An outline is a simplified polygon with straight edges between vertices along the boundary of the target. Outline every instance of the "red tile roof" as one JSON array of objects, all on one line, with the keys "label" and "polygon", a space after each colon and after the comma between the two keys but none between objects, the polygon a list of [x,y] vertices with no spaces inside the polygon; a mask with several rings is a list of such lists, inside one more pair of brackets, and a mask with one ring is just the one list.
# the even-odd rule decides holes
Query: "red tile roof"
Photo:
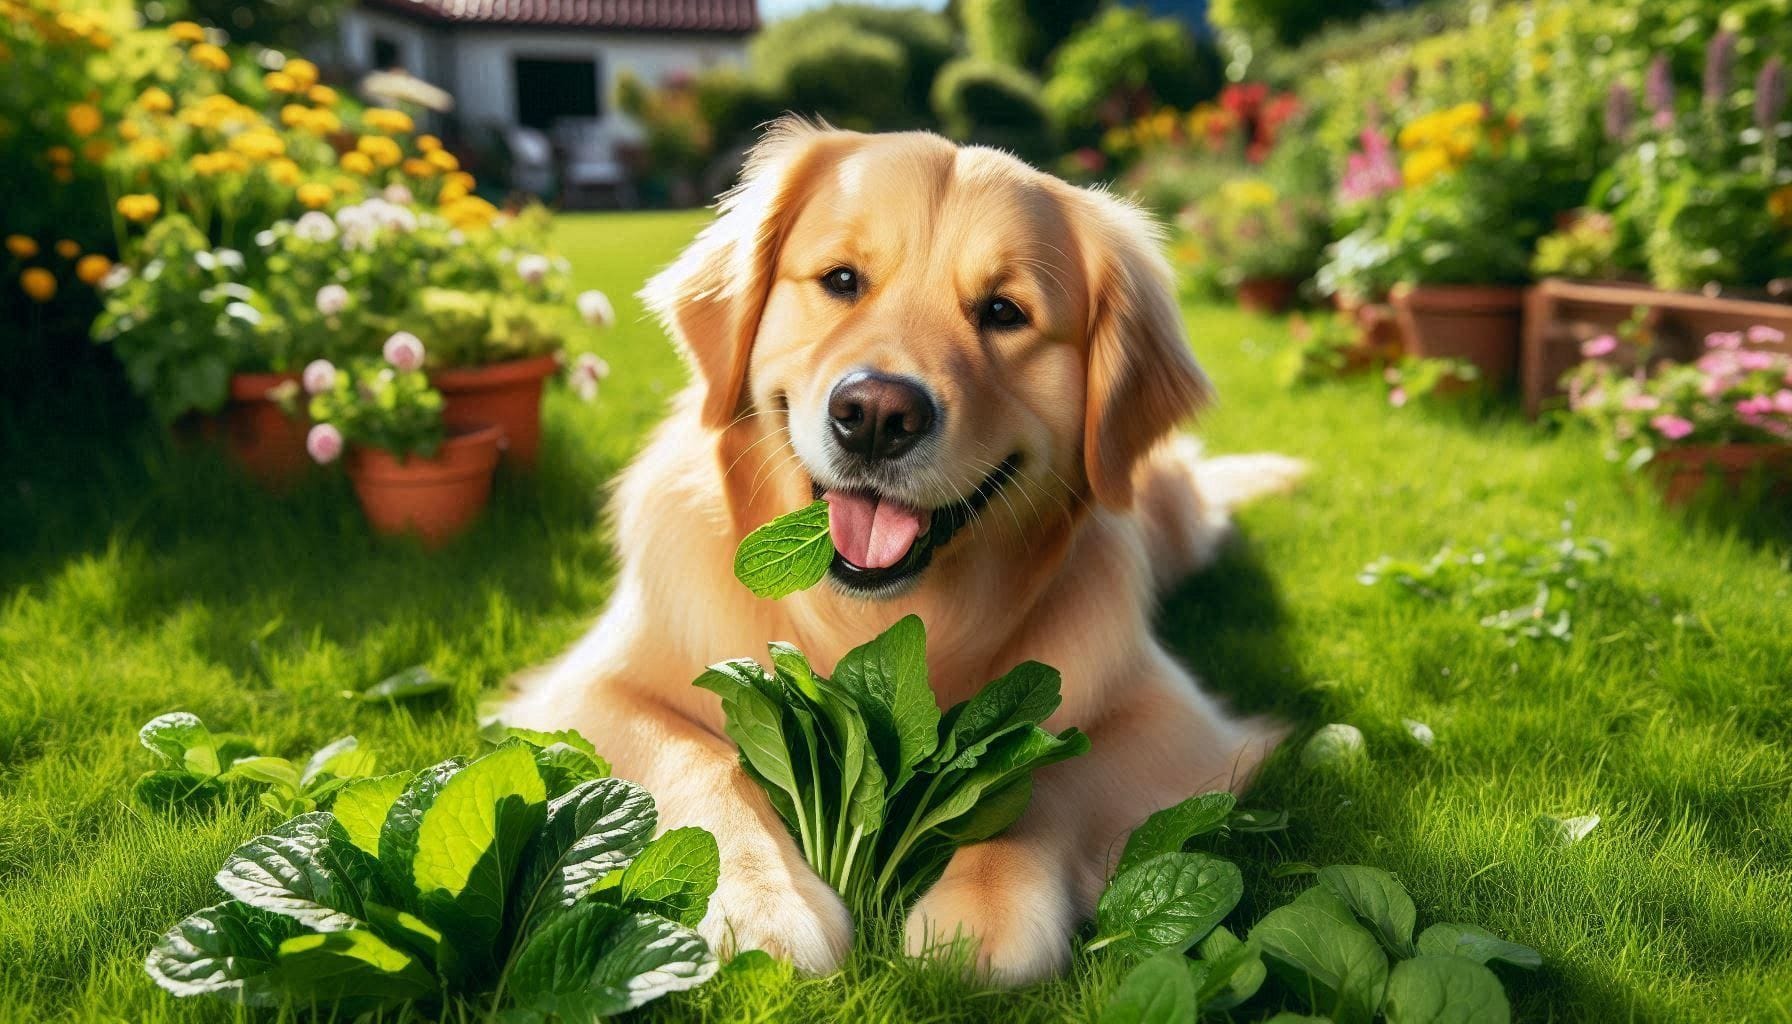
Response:
[{"label": "red tile roof", "polygon": [[570,28],[590,30],[723,33],[746,33],[759,28],[756,0],[361,0],[369,7],[435,23],[497,26]]}]

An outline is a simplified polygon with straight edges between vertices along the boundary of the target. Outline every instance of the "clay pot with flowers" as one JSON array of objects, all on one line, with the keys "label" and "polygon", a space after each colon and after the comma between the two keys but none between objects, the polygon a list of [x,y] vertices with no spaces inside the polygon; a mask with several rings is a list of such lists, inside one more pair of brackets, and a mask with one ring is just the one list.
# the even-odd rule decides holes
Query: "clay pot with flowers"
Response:
[{"label": "clay pot with flowers", "polygon": [[426,350],[415,336],[400,331],[386,342],[383,361],[365,360],[340,368],[320,359],[309,365],[302,376],[312,422],[305,445],[312,458],[322,465],[342,459],[367,520],[377,532],[389,535],[415,534],[429,547],[439,547],[468,529],[488,503],[502,435],[501,428],[489,425],[449,427],[443,423],[443,399],[422,371]]},{"label": "clay pot with flowers", "polygon": [[[541,406],[546,380],[560,370],[567,329],[564,296],[567,265],[537,253],[514,257],[514,278],[501,292],[482,294],[430,288],[418,296],[418,311],[435,340],[430,381],[444,396],[443,422],[451,429],[489,423],[503,428],[507,458],[520,466],[531,467],[538,461],[541,433]],[[615,314],[605,294],[588,290],[574,300],[579,316],[590,326],[609,327]]]},{"label": "clay pot with flowers", "polygon": [[1599,429],[1610,457],[1634,469],[1648,469],[1670,504],[1684,505],[1711,485],[1733,496],[1755,481],[1778,488],[1792,477],[1792,355],[1762,347],[1782,345],[1786,336],[1775,328],[1759,326],[1743,331],[1713,333],[1707,337],[1703,354],[1693,364],[1668,363],[1626,371],[1615,358],[1622,344],[1610,336],[1592,339],[1582,349],[1587,358],[1566,380],[1572,413]]}]

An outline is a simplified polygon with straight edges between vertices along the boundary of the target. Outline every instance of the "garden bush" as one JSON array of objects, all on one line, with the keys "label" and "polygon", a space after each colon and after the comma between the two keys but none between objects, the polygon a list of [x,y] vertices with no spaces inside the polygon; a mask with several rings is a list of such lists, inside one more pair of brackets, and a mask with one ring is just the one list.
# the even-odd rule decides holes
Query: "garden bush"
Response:
[{"label": "garden bush", "polygon": [[933,108],[945,132],[956,139],[1002,147],[1034,161],[1049,157],[1053,139],[1049,118],[1043,106],[1039,81],[1023,70],[986,59],[967,56],[948,65],[934,82]]},{"label": "garden bush", "polygon": [[1045,104],[1069,142],[1088,144],[1098,138],[1102,130],[1163,106],[1185,108],[1214,95],[1219,86],[1218,62],[1210,47],[1196,41],[1181,22],[1169,18],[1155,19],[1129,7],[1111,7],[1069,37],[1053,56],[1044,92]]},{"label": "garden bush", "polygon": [[917,126],[928,123],[930,92],[935,75],[958,49],[949,25],[942,16],[920,11],[897,11],[840,4],[776,22],[756,37],[750,47],[750,73],[781,109],[821,116],[845,127],[886,129]]},{"label": "garden bush", "polygon": [[1075,31],[1095,15],[1102,5],[1100,0],[960,0],[956,10],[965,35],[967,49],[975,56],[1031,70],[1041,69],[1051,54]]}]

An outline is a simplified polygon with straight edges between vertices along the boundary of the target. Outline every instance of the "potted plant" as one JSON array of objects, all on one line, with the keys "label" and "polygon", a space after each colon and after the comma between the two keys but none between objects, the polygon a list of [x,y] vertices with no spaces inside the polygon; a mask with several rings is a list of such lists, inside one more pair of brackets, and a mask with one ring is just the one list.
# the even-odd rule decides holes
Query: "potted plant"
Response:
[{"label": "potted plant", "polygon": [[1280,313],[1293,306],[1299,284],[1317,268],[1328,228],[1324,203],[1318,196],[1286,192],[1261,175],[1233,178],[1184,210],[1181,225],[1220,285],[1232,289],[1241,307],[1258,313]]},{"label": "potted plant", "polygon": [[398,331],[384,345],[384,361],[362,360],[340,369],[324,359],[312,362],[302,374],[312,424],[305,443],[310,456],[325,465],[347,454],[347,471],[368,522],[381,534],[415,533],[430,547],[442,545],[472,525],[488,501],[502,433],[498,426],[446,427],[442,416],[444,401],[422,370],[426,349],[414,335]]},{"label": "potted plant", "polygon": [[1644,366],[1626,374],[1615,359],[1623,343],[1613,336],[1594,339],[1585,345],[1586,360],[1568,378],[1572,414],[1599,429],[1609,457],[1635,469],[1649,467],[1670,504],[1685,505],[1712,480],[1733,492],[1757,473],[1776,480],[1792,468],[1792,355],[1748,345],[1785,342],[1784,335],[1773,327],[1757,326],[1747,331],[1717,332],[1706,338],[1704,353],[1693,363],[1662,362],[1652,372]]}]

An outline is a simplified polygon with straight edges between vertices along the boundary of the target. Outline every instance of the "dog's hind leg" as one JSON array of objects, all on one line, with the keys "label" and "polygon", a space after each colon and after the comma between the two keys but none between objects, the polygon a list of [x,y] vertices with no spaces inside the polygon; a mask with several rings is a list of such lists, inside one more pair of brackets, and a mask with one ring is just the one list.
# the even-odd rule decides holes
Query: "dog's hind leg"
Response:
[{"label": "dog's hind leg", "polygon": [[1274,453],[1204,457],[1199,441],[1180,434],[1155,450],[1138,468],[1134,479],[1136,511],[1144,528],[1147,553],[1159,591],[1211,563],[1231,531],[1231,511],[1259,497],[1289,492],[1308,471],[1303,461]]}]

